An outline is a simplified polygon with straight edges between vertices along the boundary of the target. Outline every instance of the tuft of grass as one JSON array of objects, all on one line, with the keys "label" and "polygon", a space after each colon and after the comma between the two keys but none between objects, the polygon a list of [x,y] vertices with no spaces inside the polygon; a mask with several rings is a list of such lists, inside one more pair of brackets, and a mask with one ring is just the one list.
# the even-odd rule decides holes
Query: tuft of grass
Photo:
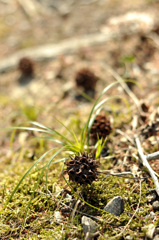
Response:
[{"label": "tuft of grass", "polygon": [[[112,83],[106,87],[95,101],[89,115],[87,120],[82,130],[80,136],[80,140],[76,135],[72,129],[71,130],[58,120],[57,120],[62,127],[66,129],[70,136],[70,139],[61,133],[42,124],[35,121],[30,121],[26,123],[32,126],[28,127],[23,126],[7,128],[13,130],[13,134],[11,140],[11,144],[13,141],[15,132],[14,131],[18,129],[19,130],[35,131],[40,133],[43,135],[39,138],[54,142],[57,146],[47,151],[35,161],[31,167],[27,170],[11,193],[7,200],[5,202],[3,207],[0,212],[2,213],[12,200],[14,196],[18,191],[20,189],[21,185],[26,179],[30,175],[36,172],[38,173],[38,177],[37,177],[35,182],[33,182],[33,188],[28,201],[25,212],[23,218],[23,222],[22,226],[21,231],[26,223],[27,216],[29,209],[32,205],[35,199],[35,194],[40,185],[43,180],[45,174],[45,185],[48,190],[48,179],[49,171],[50,167],[57,164],[62,163],[61,173],[66,183],[70,188],[76,197],[82,201],[88,206],[101,212],[105,212],[98,207],[97,207],[89,203],[79,196],[74,190],[70,183],[66,179],[63,174],[63,170],[65,161],[67,161],[68,157],[72,155],[86,152],[88,153],[90,152],[89,139],[89,133],[96,115],[101,111],[105,103],[115,98],[113,97],[107,97],[102,99],[103,95],[107,93],[110,89],[120,83],[117,81]],[[96,153],[95,158],[99,157],[102,149],[106,141],[98,140],[96,145],[94,146],[94,150]],[[63,155],[64,157],[58,160],[55,159],[59,156]],[[128,106],[127,102],[124,98],[124,100],[127,106]],[[41,162],[42,166],[38,167]],[[32,119],[32,116],[27,116]],[[118,97],[123,98],[119,96],[115,96]]]}]

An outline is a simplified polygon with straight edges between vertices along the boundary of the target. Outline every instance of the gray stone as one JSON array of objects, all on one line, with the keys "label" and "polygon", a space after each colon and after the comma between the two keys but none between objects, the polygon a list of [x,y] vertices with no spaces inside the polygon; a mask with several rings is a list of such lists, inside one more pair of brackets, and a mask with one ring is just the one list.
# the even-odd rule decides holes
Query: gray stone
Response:
[{"label": "gray stone", "polygon": [[158,234],[154,236],[156,237],[153,238],[153,240],[159,240],[159,235]]},{"label": "gray stone", "polygon": [[85,234],[85,240],[93,240],[94,238],[94,237],[98,236],[98,234],[100,233],[96,232],[98,226],[97,223],[90,218],[85,216],[83,216],[81,221],[82,221],[84,236]]},{"label": "gray stone", "polygon": [[122,214],[124,210],[124,201],[122,197],[118,196],[115,197],[107,203],[107,204],[104,209],[104,210],[117,216],[120,216],[121,212]]},{"label": "gray stone", "polygon": [[154,224],[150,224],[145,226],[144,225],[143,229],[146,234],[146,237],[150,239],[153,239],[154,234],[155,230],[155,228]]},{"label": "gray stone", "polygon": [[134,238],[132,236],[128,235],[125,237],[125,240],[133,240]]},{"label": "gray stone", "polygon": [[158,225],[155,229],[155,235],[159,235],[159,227]]},{"label": "gray stone", "polygon": [[154,201],[152,205],[153,209],[155,210],[159,210],[159,201]]}]

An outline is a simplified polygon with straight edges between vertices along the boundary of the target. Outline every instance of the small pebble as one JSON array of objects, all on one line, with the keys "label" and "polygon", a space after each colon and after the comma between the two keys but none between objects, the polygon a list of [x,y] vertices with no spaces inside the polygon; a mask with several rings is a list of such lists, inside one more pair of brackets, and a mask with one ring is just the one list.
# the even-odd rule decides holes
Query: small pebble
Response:
[{"label": "small pebble", "polygon": [[152,205],[154,211],[155,210],[159,210],[159,201],[154,201]]},{"label": "small pebble", "polygon": [[155,240],[159,240],[159,235],[154,235],[156,236],[152,239]]},{"label": "small pebble", "polygon": [[120,214],[123,213],[124,209],[124,201],[122,197],[118,196],[115,197],[107,203],[107,204],[104,209],[104,210],[117,216],[118,216],[122,215]]},{"label": "small pebble", "polygon": [[125,237],[125,240],[133,240],[134,238],[132,236],[128,235]]},{"label": "small pebble", "polygon": [[155,234],[158,235],[159,235],[159,227],[157,226],[155,230]]},{"label": "small pebble", "polygon": [[155,230],[155,228],[154,224],[150,224],[142,228],[145,229],[147,239],[148,238],[153,239],[154,234]]},{"label": "small pebble", "polygon": [[85,240],[88,239],[86,240],[90,240],[92,239],[92,235],[95,235],[92,233],[95,233],[97,229],[98,226],[97,223],[90,218],[85,216],[83,216],[81,220],[83,227],[83,231],[85,236]]},{"label": "small pebble", "polygon": [[59,223],[62,221],[62,216],[60,212],[61,211],[55,211],[54,214],[55,220],[58,224]]}]

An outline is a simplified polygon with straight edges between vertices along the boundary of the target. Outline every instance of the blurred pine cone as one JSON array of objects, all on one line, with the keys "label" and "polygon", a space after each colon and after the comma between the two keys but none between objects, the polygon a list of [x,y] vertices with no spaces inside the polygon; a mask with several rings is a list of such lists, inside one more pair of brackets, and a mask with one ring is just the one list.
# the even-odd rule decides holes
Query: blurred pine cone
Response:
[{"label": "blurred pine cone", "polygon": [[112,129],[110,123],[110,121],[105,117],[107,116],[101,115],[97,115],[91,128],[90,133],[90,138],[96,142],[97,140],[102,138],[104,141],[105,139],[110,133]]},{"label": "blurred pine cone", "polygon": [[76,155],[73,157],[71,157],[71,159],[69,162],[65,163],[67,166],[67,168],[65,172],[67,172],[69,176],[69,180],[73,180],[72,181],[80,184],[81,185],[85,185],[90,184],[95,180],[97,179],[98,175],[97,168],[99,165],[97,161],[92,158],[94,157],[87,155],[89,154],[83,153],[85,154]]},{"label": "blurred pine cone", "polygon": [[34,73],[34,65],[31,59],[30,59],[26,57],[22,58],[21,58],[18,65],[18,69],[20,70],[23,75],[28,76],[32,76]]},{"label": "blurred pine cone", "polygon": [[86,68],[83,68],[79,71],[78,71],[75,78],[76,84],[78,87],[82,87],[85,91],[91,90],[93,89],[94,90],[96,86],[96,84],[98,80],[97,76],[95,76],[95,74],[93,72]]}]

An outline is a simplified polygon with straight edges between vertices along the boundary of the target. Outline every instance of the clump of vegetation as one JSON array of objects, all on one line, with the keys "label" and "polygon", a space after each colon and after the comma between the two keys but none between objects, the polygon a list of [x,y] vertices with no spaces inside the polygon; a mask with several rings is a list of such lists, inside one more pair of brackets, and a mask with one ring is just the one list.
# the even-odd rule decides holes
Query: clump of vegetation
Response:
[{"label": "clump of vegetation", "polygon": [[[145,206],[146,202],[145,194],[148,188],[145,182],[144,187],[132,178],[125,181],[120,178],[110,176],[105,178],[102,171],[99,170],[99,159],[102,150],[105,145],[107,137],[111,131],[110,121],[100,113],[105,103],[113,97],[108,97],[101,100],[105,93],[119,82],[114,82],[105,88],[95,102],[92,108],[85,124],[82,129],[79,137],[71,130],[62,123],[58,121],[69,135],[69,137],[63,133],[34,121],[29,121],[30,127],[14,127],[11,129],[28,130],[41,133],[39,140],[52,141],[55,145],[44,153],[39,158],[34,161],[30,167],[16,184],[10,195],[4,188],[3,207],[1,211],[4,224],[6,214],[7,221],[10,225],[7,229],[3,229],[1,236],[8,236],[12,231],[11,236],[17,238],[22,234],[26,237],[31,237],[27,234],[28,228],[34,235],[36,240],[39,233],[42,238],[48,230],[51,237],[55,236],[62,239],[72,239],[76,237],[83,240],[83,233],[81,230],[81,216],[85,215],[91,217],[97,218],[99,222],[101,232],[103,237],[108,238],[122,232],[120,228],[127,224],[129,225],[128,233],[138,225],[138,236],[144,236],[140,226],[146,223],[146,217],[140,220],[141,212],[136,212],[137,224],[133,222],[129,222],[129,214],[133,216],[134,209],[138,209],[138,205]],[[125,212],[121,216],[117,217],[111,215],[103,210],[108,201],[112,199],[116,194],[120,194],[126,202]],[[90,146],[91,133],[96,140],[96,145]],[[149,206],[142,211],[142,216],[148,215]],[[13,219],[15,219],[17,225],[11,230],[13,226]],[[57,185],[58,177],[62,180]],[[51,234],[50,229],[55,232],[53,236]],[[71,222],[68,229],[68,221]],[[73,230],[72,224],[74,224],[75,230]],[[68,181],[65,172],[69,177]],[[104,159],[104,161],[109,161],[109,159]],[[13,211],[17,208],[17,212]],[[57,213],[58,217],[53,213]]]},{"label": "clump of vegetation", "polygon": [[[98,143],[94,147],[95,154],[94,159],[90,158],[86,159],[91,150],[89,144],[89,133],[91,129],[97,111],[98,112],[101,110],[104,103],[109,100],[109,98],[104,101],[103,100],[100,102],[102,96],[111,88],[119,82],[114,82],[107,86],[102,92],[95,102],[90,113],[86,123],[83,128],[81,133],[80,140],[78,140],[76,135],[75,135],[74,131],[70,131],[63,123],[59,122],[66,130],[70,134],[71,138],[69,139],[59,132],[55,130],[45,126],[44,125],[34,121],[29,121],[28,123],[33,125],[33,127],[14,127],[11,129],[27,130],[36,131],[45,135],[40,138],[50,141],[50,140],[59,146],[58,151],[55,147],[47,151],[38,159],[34,163],[27,171],[19,182],[6,202],[3,209],[4,209],[12,199],[14,195],[18,190],[22,183],[31,172],[31,171],[37,167],[39,172],[38,179],[34,186],[35,187],[28,206],[29,207],[35,192],[40,182],[43,177],[44,173],[46,173],[46,188],[47,186],[47,180],[50,166],[57,163],[64,162],[61,171],[62,175],[63,173],[64,163],[71,157],[76,154],[80,156],[79,162],[84,161],[88,162],[86,164],[91,164],[93,172],[91,174],[92,178],[91,178],[89,183],[96,179],[97,173],[96,174],[97,164],[94,160],[98,158],[100,155],[102,148],[105,143],[99,139]],[[47,155],[51,154],[52,151],[53,153],[49,159],[42,167],[38,168],[39,163],[43,162]],[[62,159],[55,161],[55,159],[60,153],[66,155]],[[71,176],[71,179],[76,179]],[[86,168],[88,171],[88,166]],[[66,180],[64,176],[62,177]],[[82,178],[81,181],[82,184]]]}]

